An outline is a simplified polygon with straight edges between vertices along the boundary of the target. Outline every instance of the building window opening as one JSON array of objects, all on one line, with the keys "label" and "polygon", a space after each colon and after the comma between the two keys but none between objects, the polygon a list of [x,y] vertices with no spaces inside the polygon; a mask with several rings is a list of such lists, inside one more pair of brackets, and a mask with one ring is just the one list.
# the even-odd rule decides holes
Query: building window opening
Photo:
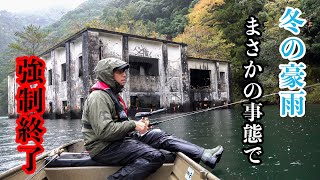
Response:
[{"label": "building window opening", "polygon": [[83,111],[84,103],[84,98],[80,98],[80,111],[82,112]]},{"label": "building window opening", "polygon": [[66,81],[66,63],[62,64],[61,65],[61,81]]},{"label": "building window opening", "polygon": [[190,69],[190,79],[191,89],[203,89],[210,88],[210,83],[211,85],[210,78],[210,72],[212,71],[208,70]]},{"label": "building window opening", "polygon": [[220,79],[221,83],[225,83],[225,72],[220,72]]},{"label": "building window opening", "polygon": [[104,46],[102,40],[99,40],[99,60],[103,59],[103,48]]},{"label": "building window opening", "polygon": [[52,69],[51,69],[49,70],[48,71],[48,84],[50,85],[54,84],[52,82]]},{"label": "building window opening", "polygon": [[223,92],[226,91],[226,79],[225,72],[221,72],[219,73],[220,75],[220,79],[218,85],[218,89]]},{"label": "building window opening", "polygon": [[65,114],[68,110],[68,108],[67,101],[62,101],[63,114],[64,112]]},{"label": "building window opening", "polygon": [[49,102],[49,113],[52,113],[53,111],[53,103],[51,102]]},{"label": "building window opening", "polygon": [[82,77],[83,75],[83,59],[81,55],[78,59],[79,67],[79,77]]},{"label": "building window opening", "polygon": [[129,72],[130,70],[130,75],[137,76],[159,76],[159,70],[158,59],[154,58],[141,57],[137,56],[129,56],[129,61],[130,67]]}]

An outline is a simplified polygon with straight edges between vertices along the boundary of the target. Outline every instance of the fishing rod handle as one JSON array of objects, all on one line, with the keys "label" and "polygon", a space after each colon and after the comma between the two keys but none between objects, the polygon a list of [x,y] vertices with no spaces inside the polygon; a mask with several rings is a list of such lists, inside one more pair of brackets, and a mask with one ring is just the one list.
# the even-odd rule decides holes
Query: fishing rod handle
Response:
[{"label": "fishing rod handle", "polygon": [[150,127],[151,126],[160,124],[161,123],[157,121],[157,122],[148,123],[150,124],[148,126]]}]

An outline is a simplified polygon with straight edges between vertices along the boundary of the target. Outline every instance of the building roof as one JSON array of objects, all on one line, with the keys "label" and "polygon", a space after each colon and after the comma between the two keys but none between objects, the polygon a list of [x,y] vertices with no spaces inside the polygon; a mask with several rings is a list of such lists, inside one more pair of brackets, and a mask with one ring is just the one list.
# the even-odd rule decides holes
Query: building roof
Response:
[{"label": "building roof", "polygon": [[80,36],[85,32],[87,31],[91,31],[107,33],[120,35],[135,38],[148,40],[161,42],[166,43],[177,44],[185,46],[187,46],[187,44],[183,43],[181,43],[165,40],[154,38],[152,38],[141,36],[130,34],[118,32],[106,30],[107,29],[89,28],[85,28],[70,36],[64,40],[55,45],[42,53],[38,56],[42,56],[49,53],[56,48],[65,46],[65,43],[72,40],[76,39]]},{"label": "building roof", "polygon": [[188,55],[187,60],[197,60],[208,61],[213,62],[211,61],[218,62],[231,63],[230,61],[226,60],[211,59],[205,58],[195,57],[189,56]]}]

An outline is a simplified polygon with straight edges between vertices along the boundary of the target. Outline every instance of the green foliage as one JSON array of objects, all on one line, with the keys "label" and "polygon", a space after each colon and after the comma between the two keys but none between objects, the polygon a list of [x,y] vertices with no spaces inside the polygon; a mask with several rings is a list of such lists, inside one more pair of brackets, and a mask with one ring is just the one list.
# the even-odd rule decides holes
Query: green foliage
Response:
[{"label": "green foliage", "polygon": [[[257,61],[263,65],[265,70],[262,75],[259,76],[259,80],[263,85],[266,94],[279,91],[278,84],[279,80],[277,75],[281,72],[278,67],[281,63],[285,64],[289,61],[282,59],[282,58],[279,52],[279,46],[284,39],[293,35],[288,31],[278,27],[279,23],[279,19],[287,6],[299,8],[300,6],[303,13],[300,17],[308,20],[307,25],[302,28],[299,37],[305,42],[307,49],[306,56],[301,60],[309,66],[306,70],[307,74],[306,81],[308,86],[319,81],[317,77],[320,77],[319,66],[319,62],[315,60],[319,55],[320,49],[313,51],[313,48],[317,49],[318,42],[317,39],[319,32],[317,25],[314,27],[310,24],[319,24],[319,17],[318,19],[319,11],[319,2],[307,0],[302,2],[297,0],[288,2],[284,1],[278,0],[275,1],[269,1],[265,4],[263,9],[259,13],[259,19],[262,19],[264,23],[264,29],[260,48],[261,48],[260,56]],[[315,87],[308,92],[307,102],[311,103],[316,102],[320,102],[320,96],[316,97],[315,93],[318,93]],[[276,98],[274,100],[270,102],[277,102]]]},{"label": "green foliage", "polygon": [[309,64],[311,65],[315,65],[319,66],[320,64],[319,58],[320,56],[320,1],[316,0],[302,0],[300,8],[303,13],[303,17],[308,21],[306,25],[304,27],[302,31],[302,33],[305,38],[304,42],[306,43],[307,49],[307,53],[304,60]]},{"label": "green foliage", "polygon": [[306,98],[308,103],[320,103],[320,84],[320,70],[319,65],[314,65],[312,66],[308,66],[306,70],[307,75],[306,80],[307,86],[309,85],[318,84],[318,86],[314,86],[309,88],[306,88],[307,94]]},{"label": "green foliage", "polygon": [[[141,32],[134,28],[135,23],[145,24],[145,28],[152,34],[158,33],[162,35],[166,35],[169,39],[173,37],[182,32],[187,23],[186,16],[188,14],[189,6],[194,1],[190,0],[178,0],[174,1],[168,0],[153,0],[149,1],[145,0],[131,0],[119,1],[113,0],[110,4],[110,6],[105,8],[102,15],[100,19],[104,22],[107,23],[109,28],[119,30],[122,32],[124,31],[131,32]],[[139,35],[148,34],[148,33],[137,34]]]},{"label": "green foliage", "polygon": [[[280,72],[279,67],[278,67],[280,63],[286,63],[289,61],[282,59],[279,50],[279,46],[283,40],[291,35],[289,31],[279,28],[279,19],[282,15],[284,11],[287,6],[298,7],[299,5],[297,1],[291,1],[289,5],[286,1],[277,0],[275,1],[268,1],[264,6],[262,10],[258,13],[258,17],[262,24],[264,28],[262,34],[260,49],[261,49],[259,58],[256,61],[263,65],[264,71],[258,78],[259,82],[263,85],[264,89],[264,94],[268,94],[279,91],[278,85],[279,81],[278,76]],[[270,98],[266,101],[273,102],[277,102],[276,98]]]},{"label": "green foliage", "polygon": [[[246,63],[248,58],[245,55],[246,49],[244,45],[247,39],[244,33],[244,27],[245,21],[249,15],[255,15],[256,17],[263,7],[265,2],[264,0],[250,0],[242,1],[226,0],[224,4],[217,9],[214,17],[218,23],[217,22],[217,26],[223,33],[223,38],[229,43],[235,44],[234,46],[230,51],[230,59],[232,63],[232,79],[231,83],[234,89],[233,91],[235,100],[242,99],[242,87],[245,83],[244,79],[239,77],[243,76],[242,64]],[[212,18],[211,16],[207,18]],[[262,27],[259,28],[262,30]]]},{"label": "green foliage", "polygon": [[20,31],[15,33],[16,38],[14,42],[10,44],[7,49],[0,53],[0,115],[5,115],[8,111],[8,86],[7,81],[8,83],[7,75],[15,69],[15,57],[23,55],[35,55],[41,52],[45,42],[45,38],[48,33],[44,31],[41,31],[39,26],[29,25],[24,27],[24,31]]},{"label": "green foliage", "polygon": [[35,55],[39,53],[42,47],[45,42],[45,39],[48,34],[49,33],[40,30],[40,26],[35,26],[31,24],[23,28],[25,30],[21,32],[16,32],[15,34],[16,38],[14,43],[9,44],[9,47],[19,55]]},{"label": "green foliage", "polygon": [[136,23],[134,19],[135,13],[135,8],[132,4],[128,4],[128,5],[122,8],[117,9],[113,9],[109,8],[104,9],[102,17],[100,19],[104,21],[109,29],[115,31],[121,32],[128,33],[132,32],[135,24]]},{"label": "green foliage", "polygon": [[156,21],[156,28],[157,32],[162,33],[160,34],[165,34],[171,37],[175,37],[177,34],[182,33],[187,23],[187,20],[185,14],[187,14],[188,10],[188,8],[183,8],[183,9],[173,12],[170,18],[157,18]]},{"label": "green foliage", "polygon": [[223,32],[216,27],[217,21],[214,17],[215,17],[215,10],[219,8],[224,2],[221,0],[203,0],[196,4],[188,16],[188,24],[185,29],[183,33],[177,36],[174,40],[188,44],[188,53],[190,56],[197,57],[216,59],[229,59],[229,54],[230,50],[233,45],[232,43],[228,43],[223,37]]}]

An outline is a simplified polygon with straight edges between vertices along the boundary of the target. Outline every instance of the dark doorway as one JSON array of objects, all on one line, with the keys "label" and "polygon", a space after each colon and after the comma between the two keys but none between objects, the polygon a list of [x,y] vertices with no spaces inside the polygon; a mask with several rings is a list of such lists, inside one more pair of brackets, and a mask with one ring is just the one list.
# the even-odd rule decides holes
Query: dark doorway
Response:
[{"label": "dark doorway", "polygon": [[130,70],[130,75],[137,76],[159,76],[159,70],[158,59],[154,58],[141,57],[137,56],[129,56],[129,61],[130,67],[129,72]]},{"label": "dark doorway", "polygon": [[62,101],[63,114],[64,112],[65,114],[68,110],[68,108],[67,101]]},{"label": "dark doorway", "polygon": [[64,64],[61,64],[61,81],[66,81],[66,63],[62,63]]},{"label": "dark doorway", "polygon": [[53,111],[53,103],[51,102],[49,102],[49,113],[52,113]]},{"label": "dark doorway", "polygon": [[52,77],[52,69],[51,69],[49,70],[48,71],[48,79],[49,83],[48,81],[49,85],[51,85],[53,84]]},{"label": "dark doorway", "polygon": [[82,112],[83,111],[84,103],[84,98],[80,98],[80,111]]},{"label": "dark doorway", "polygon": [[201,89],[210,88],[210,83],[211,85],[210,78],[210,72],[212,71],[208,70],[190,69],[190,79],[191,89]]}]

